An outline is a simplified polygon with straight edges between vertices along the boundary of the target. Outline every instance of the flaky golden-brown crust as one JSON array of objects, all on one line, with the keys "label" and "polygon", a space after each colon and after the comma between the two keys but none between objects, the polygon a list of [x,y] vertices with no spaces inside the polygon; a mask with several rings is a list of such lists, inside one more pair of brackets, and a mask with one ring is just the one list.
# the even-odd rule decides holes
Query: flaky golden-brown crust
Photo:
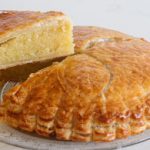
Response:
[{"label": "flaky golden-brown crust", "polygon": [[21,30],[22,30],[34,25],[35,24],[42,22],[45,20],[50,20],[57,17],[61,17],[65,15],[64,14],[60,12],[58,12],[52,11],[43,13],[39,12],[25,11],[1,11],[0,14],[0,43],[5,42],[5,41],[10,39],[16,36],[12,33],[15,32],[15,34]]},{"label": "flaky golden-brown crust", "polygon": [[[150,128],[150,63],[150,43],[140,39],[128,38],[123,39],[123,37],[118,40],[112,40],[105,42],[96,42],[82,50],[83,46],[77,48],[81,49],[79,54],[68,57],[62,61],[31,75],[26,81],[16,86],[6,93],[0,108],[0,115],[3,121],[14,127],[31,132],[36,131],[39,135],[46,136],[51,136],[55,134],[57,139],[63,140],[84,141],[111,141],[118,138],[124,138],[142,132],[148,128]],[[90,31],[87,31],[87,37],[85,33],[84,40],[86,41],[89,37]],[[76,46],[78,43],[76,40]],[[78,34],[81,35],[82,32]]]},{"label": "flaky golden-brown crust", "polygon": [[74,35],[75,47],[75,51],[78,52],[80,52],[86,49],[92,45],[93,44],[98,42],[102,42],[114,40],[115,40],[132,39],[133,37],[123,33],[113,30],[100,27],[88,26],[74,26],[74,31],[73,29]]}]

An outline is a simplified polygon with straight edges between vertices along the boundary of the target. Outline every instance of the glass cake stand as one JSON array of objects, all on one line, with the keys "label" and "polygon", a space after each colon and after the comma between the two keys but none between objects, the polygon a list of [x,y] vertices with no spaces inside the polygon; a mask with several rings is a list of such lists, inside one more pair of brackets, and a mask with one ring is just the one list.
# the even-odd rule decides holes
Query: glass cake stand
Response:
[{"label": "glass cake stand", "polygon": [[[55,139],[50,139],[41,137],[33,133],[31,134],[17,130],[8,126],[4,124],[0,124],[0,141],[5,142],[5,143],[21,147],[31,149],[50,150],[94,150],[107,150],[118,149],[120,148],[129,146],[146,141],[146,140],[150,140],[150,130],[146,130],[146,131],[140,134],[133,136],[131,136],[125,139],[121,139],[110,142],[87,142],[89,143],[81,142],[61,141],[59,141]],[[7,82],[4,86],[1,91],[1,100],[2,98],[4,93],[9,89],[17,83],[11,82]]]}]

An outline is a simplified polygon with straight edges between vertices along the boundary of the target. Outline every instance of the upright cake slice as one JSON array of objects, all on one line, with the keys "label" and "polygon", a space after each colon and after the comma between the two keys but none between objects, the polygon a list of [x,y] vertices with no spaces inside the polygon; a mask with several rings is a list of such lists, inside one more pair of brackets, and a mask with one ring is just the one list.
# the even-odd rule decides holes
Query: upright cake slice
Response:
[{"label": "upright cake slice", "polygon": [[72,27],[71,23],[68,17],[63,14],[64,13],[58,12],[44,12],[46,13],[27,11],[2,11],[0,14],[0,70],[4,69],[18,65],[46,60],[68,55],[74,52],[73,48]]}]

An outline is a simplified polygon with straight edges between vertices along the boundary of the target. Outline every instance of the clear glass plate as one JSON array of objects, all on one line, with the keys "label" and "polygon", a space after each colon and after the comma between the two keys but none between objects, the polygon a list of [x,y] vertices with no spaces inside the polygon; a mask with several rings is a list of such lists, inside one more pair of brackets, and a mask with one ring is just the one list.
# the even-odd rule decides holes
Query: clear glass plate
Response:
[{"label": "clear glass plate", "polygon": [[[133,145],[138,143],[143,142],[147,140],[150,140],[150,130],[147,130],[139,135],[131,136],[129,138],[117,140],[110,142],[96,142],[98,143],[92,142],[87,143],[81,142],[61,141],[60,141],[53,139],[44,138],[37,135],[33,133],[31,134],[17,130],[8,126],[4,124],[0,124],[0,141],[17,146],[30,149],[53,150],[97,150],[106,150],[119,148]],[[2,99],[2,95],[10,88],[16,84],[16,83],[11,82],[7,82],[4,86],[1,92],[1,97]]]}]

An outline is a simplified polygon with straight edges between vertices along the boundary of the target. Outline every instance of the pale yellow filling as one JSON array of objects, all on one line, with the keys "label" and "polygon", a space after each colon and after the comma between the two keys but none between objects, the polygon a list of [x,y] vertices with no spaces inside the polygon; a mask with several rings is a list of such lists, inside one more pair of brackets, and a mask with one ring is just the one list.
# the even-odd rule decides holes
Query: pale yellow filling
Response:
[{"label": "pale yellow filling", "polygon": [[27,32],[20,34],[14,38],[0,44],[0,67],[14,65],[19,63],[23,63],[33,61],[37,61],[45,59],[53,58],[68,55],[74,53],[73,48],[72,31],[72,27],[70,21],[66,20],[58,20],[54,22],[56,23],[49,23],[35,26],[28,30]]}]

